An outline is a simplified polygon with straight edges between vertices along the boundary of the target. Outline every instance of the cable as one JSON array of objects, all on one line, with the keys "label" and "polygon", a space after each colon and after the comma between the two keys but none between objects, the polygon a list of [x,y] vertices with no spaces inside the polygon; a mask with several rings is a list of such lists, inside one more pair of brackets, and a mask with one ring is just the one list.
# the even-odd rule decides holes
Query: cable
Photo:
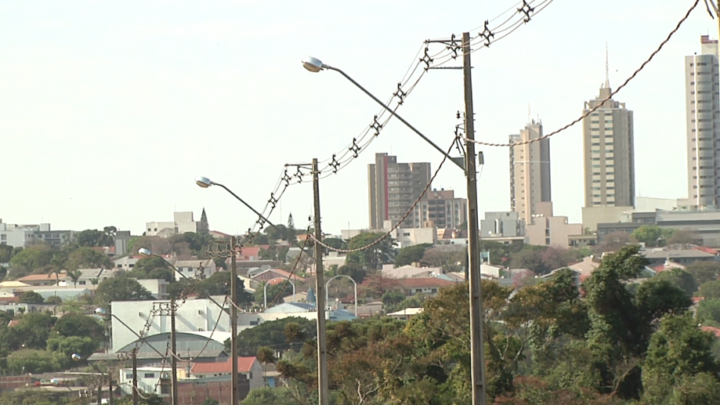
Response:
[{"label": "cable", "polygon": [[309,236],[317,243],[318,243],[326,249],[342,253],[353,253],[366,250],[378,244],[391,235],[391,233],[395,231],[414,210],[419,202],[421,201],[431,186],[432,182],[439,173],[447,159],[447,156],[455,145],[455,139],[454,139],[440,163],[438,167],[423,190],[419,197],[418,197],[410,208],[397,223],[389,231],[379,238],[367,245],[359,248],[351,249],[342,249],[334,248],[324,243],[311,235]]},{"label": "cable", "polygon": [[[193,362],[200,357],[208,346],[214,334],[217,329],[224,310],[220,310],[214,326],[205,344],[200,351],[195,357],[184,359],[179,356],[175,353],[171,353],[174,358],[180,361]],[[226,295],[223,305],[228,302],[229,296]]]},{"label": "cable", "polygon": [[[295,263],[292,270],[286,279],[281,290],[275,297],[271,303],[265,309],[269,308],[275,305],[275,304],[282,295],[298,267],[298,265],[307,245],[308,242],[311,238],[310,227],[308,227],[305,240],[301,249],[300,253],[295,261]],[[316,261],[318,260],[316,257]]]},{"label": "cable", "polygon": [[523,145],[541,141],[549,138],[573,126],[581,121],[600,108],[615,95],[632,81],[652,60],[670,40],[688,18],[692,12],[699,4],[700,0],[696,0],[676,26],[650,55],[620,86],[613,91],[604,99],[594,107],[584,113],[578,118],[572,121],[561,128],[537,138],[531,139],[526,141],[511,143],[492,143],[465,138],[466,141],[470,141],[480,145],[495,147],[510,147],[518,145]]}]

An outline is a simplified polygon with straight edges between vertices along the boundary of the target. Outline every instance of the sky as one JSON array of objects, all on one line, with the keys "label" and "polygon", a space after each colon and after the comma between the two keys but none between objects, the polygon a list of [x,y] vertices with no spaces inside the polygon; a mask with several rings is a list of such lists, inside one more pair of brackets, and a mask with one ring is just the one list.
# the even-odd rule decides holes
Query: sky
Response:
[{"label": "sky", "polygon": [[[255,215],[218,186],[203,190],[193,183],[200,174],[228,187],[257,209],[264,207],[286,163],[309,163],[314,157],[322,161],[343,150],[369,125],[380,107],[337,72],[309,73],[299,61],[308,54],[341,69],[383,100],[390,98],[426,40],[444,38],[467,31],[476,36],[484,23],[517,6],[515,0],[445,2],[417,0],[367,0],[360,2],[276,0],[172,1],[151,0],[131,1],[64,0],[0,2],[0,153],[5,181],[0,194],[0,218],[7,223],[51,223],[53,229],[101,229],[108,224],[140,235],[148,221],[171,221],[174,211],[194,211],[197,220],[205,207],[211,229],[241,234],[256,221]],[[605,76],[606,43],[611,88],[625,80],[661,42],[694,2],[690,0],[607,0],[603,2],[556,0],[509,36],[472,54],[476,139],[503,143],[532,119],[541,119],[546,134],[581,116],[584,101],[597,97]],[[700,35],[718,36],[716,21],[711,19],[702,3],[667,46],[616,98],[634,111],[636,189],[640,197],[687,198],[684,57],[700,51]],[[402,162],[430,162],[435,171],[443,156],[395,119],[390,121],[368,148],[342,170],[320,181],[323,230],[327,233],[368,227],[367,166],[378,152],[394,154]],[[397,112],[445,150],[453,140],[457,111],[464,108],[461,70],[429,70]],[[580,223],[583,202],[582,128],[578,125],[551,138],[552,196],[556,213]],[[481,147],[486,160],[479,179],[479,212],[510,210],[508,148]],[[290,186],[269,219],[282,224],[292,212],[296,227],[304,229],[313,210],[311,184]],[[447,162],[432,187],[456,190],[457,196],[466,196],[463,171]],[[442,45],[434,44],[430,53],[442,52]],[[445,66],[460,66],[459,59]]]}]

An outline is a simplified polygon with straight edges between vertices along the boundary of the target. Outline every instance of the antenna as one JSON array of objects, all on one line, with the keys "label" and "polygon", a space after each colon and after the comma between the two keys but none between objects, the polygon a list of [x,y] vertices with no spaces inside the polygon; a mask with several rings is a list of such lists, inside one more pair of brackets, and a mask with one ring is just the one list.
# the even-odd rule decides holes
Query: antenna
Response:
[{"label": "antenna", "polygon": [[608,49],[608,45],[606,41],[606,52],[605,71],[606,75],[605,84],[605,88],[610,88],[609,79],[609,66]]}]

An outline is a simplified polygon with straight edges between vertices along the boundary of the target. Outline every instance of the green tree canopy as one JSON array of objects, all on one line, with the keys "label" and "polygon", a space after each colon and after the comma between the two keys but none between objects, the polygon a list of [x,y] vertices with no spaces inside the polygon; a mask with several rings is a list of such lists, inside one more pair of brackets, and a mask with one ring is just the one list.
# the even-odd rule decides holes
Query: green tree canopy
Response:
[{"label": "green tree canopy", "polygon": [[20,267],[25,268],[31,271],[42,268],[50,264],[55,251],[49,247],[44,245],[37,245],[29,247],[14,255],[10,261],[11,267]]},{"label": "green tree canopy", "polygon": [[707,282],[718,280],[718,275],[720,275],[720,262],[712,261],[696,261],[686,266],[685,270],[691,274],[694,277],[697,284],[701,285]]},{"label": "green tree canopy", "polygon": [[46,343],[56,319],[47,313],[40,313],[36,312],[22,315],[19,320],[18,324],[8,329],[8,333],[3,340],[1,344],[7,344],[10,350],[17,350],[23,347],[37,349],[45,349]]},{"label": "green tree canopy", "polygon": [[115,301],[131,301],[150,300],[154,298],[149,291],[135,280],[126,276],[120,276],[107,279],[101,282],[98,286],[95,293],[97,302],[101,304],[106,304]]},{"label": "green tree canopy", "polygon": [[20,297],[19,302],[23,303],[32,304],[40,304],[44,303],[44,299],[41,295],[34,291],[25,291]]},{"label": "green tree canopy", "polygon": [[714,281],[710,281],[700,285],[699,289],[699,293],[698,295],[707,299],[720,299],[720,280],[716,280]]},{"label": "green tree canopy", "polygon": [[139,259],[131,271],[127,273],[127,276],[139,279],[162,279],[169,282],[175,282],[175,272],[163,258],[156,256],[151,256]]},{"label": "green tree canopy", "polygon": [[433,245],[431,244],[420,244],[406,247],[400,249],[395,259],[395,267],[401,267],[406,265],[410,265],[414,263],[419,263],[422,259],[426,249]]},{"label": "green tree canopy", "polygon": [[[304,318],[294,317],[289,317],[276,320],[264,322],[257,326],[241,331],[238,335],[239,354],[243,356],[255,356],[260,347],[269,347],[275,350],[282,351],[292,348],[299,349],[305,341],[311,339],[316,335],[315,322]],[[225,343],[226,350],[230,350],[230,342],[228,339]]]},{"label": "green tree canopy", "polygon": [[70,313],[71,314],[66,314],[57,321],[54,328],[54,331],[61,336],[65,337],[74,336],[98,338],[104,338],[104,331],[102,326],[93,318],[84,314]]},{"label": "green tree canopy", "polygon": [[90,269],[101,268],[108,269],[112,268],[113,264],[109,257],[103,253],[88,247],[82,247],[70,253],[66,264],[68,268],[72,270],[81,269]]},{"label": "green tree canopy", "polygon": [[11,259],[13,254],[13,247],[5,244],[0,244],[0,263],[6,263],[10,262]]},{"label": "green tree canopy", "polygon": [[661,272],[652,278],[655,280],[666,280],[679,287],[690,297],[699,289],[693,275],[684,270],[677,268],[673,268]]},{"label": "green tree canopy", "polygon": [[84,247],[105,247],[112,246],[114,242],[113,236],[103,231],[92,229],[82,230],[79,234],[78,232],[76,239],[79,246]]},{"label": "green tree canopy", "polygon": [[645,244],[645,246],[652,247],[658,246],[659,241],[663,235],[662,229],[660,227],[653,225],[643,225],[639,227],[639,228],[632,232],[632,237],[636,239],[637,241]]},{"label": "green tree canopy", "polygon": [[[387,237],[371,248],[358,252],[347,254],[346,263],[357,263],[368,269],[378,269],[383,263],[392,263],[394,254],[393,238]],[[385,233],[364,232],[348,240],[348,249],[358,249],[370,245],[385,235]]]}]

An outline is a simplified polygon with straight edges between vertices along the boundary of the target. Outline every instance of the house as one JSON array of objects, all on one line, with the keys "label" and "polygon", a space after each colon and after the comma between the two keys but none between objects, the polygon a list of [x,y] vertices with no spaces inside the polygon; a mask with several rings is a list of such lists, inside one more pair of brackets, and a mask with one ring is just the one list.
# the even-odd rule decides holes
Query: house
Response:
[{"label": "house", "polygon": [[685,249],[679,250],[663,248],[657,248],[653,249],[647,249],[639,253],[650,261],[650,266],[653,267],[663,264],[666,260],[670,260],[678,264],[686,265],[696,261],[714,261],[718,259],[717,255],[700,250],[692,249]]},{"label": "house", "polygon": [[[267,309],[261,313],[256,314],[265,321],[269,321],[291,317],[299,317],[311,320],[317,319],[317,313],[315,305],[306,303],[295,302],[289,303],[284,302]],[[346,310],[339,305],[337,309],[328,308],[325,312],[325,316],[327,320],[336,321],[351,320],[356,319],[354,313]]]},{"label": "house", "polygon": [[[244,375],[250,383],[250,390],[257,388],[264,387],[263,374],[263,369],[261,363],[254,357],[239,357],[237,360],[238,373]],[[232,371],[232,359],[225,362],[197,363],[192,364],[190,373],[191,377],[200,379],[224,376],[229,376]]]},{"label": "house", "polygon": [[[169,398],[171,394],[171,372],[169,364],[161,367],[155,366],[137,367],[137,382],[139,390],[147,394],[156,394],[163,398]],[[119,387],[126,395],[132,395],[133,373],[131,368],[123,368],[119,370]]]},{"label": "house", "polygon": [[24,283],[30,286],[52,286],[56,285],[58,279],[62,281],[66,280],[67,276],[62,273],[58,275],[54,274],[33,274],[23,277],[19,278],[17,281]]},{"label": "house", "polygon": [[109,278],[115,277],[117,273],[112,270],[102,269],[80,269],[81,274],[76,284],[69,276],[60,282],[59,286],[88,286],[97,285],[101,282]]},{"label": "house", "polygon": [[174,265],[177,270],[174,274],[176,282],[184,278],[195,279],[205,279],[210,277],[217,272],[216,263],[211,259],[207,259],[205,260],[179,260],[174,263]]},{"label": "house", "polygon": [[166,280],[162,279],[137,279],[136,281],[150,292],[155,299],[164,300],[169,299],[169,295],[167,289],[169,284]]},{"label": "house", "polygon": [[269,270],[264,270],[252,276],[252,281],[261,283],[265,282],[269,282],[271,280],[279,278],[280,279],[284,279],[291,278],[294,282],[301,281],[305,281],[305,279],[289,272],[279,269],[267,269]]},{"label": "house", "polygon": [[387,316],[395,319],[404,320],[409,320],[410,318],[423,312],[423,308],[405,308],[405,309],[391,313],[387,314]]},{"label": "house", "polygon": [[70,299],[76,299],[81,296],[90,294],[91,292],[88,286],[79,287],[65,286],[67,287],[51,285],[49,286],[25,287],[16,289],[15,292],[20,293],[28,291],[34,291],[46,299],[52,296],[56,296],[64,301]]},{"label": "house", "polygon": [[411,296],[420,293],[432,295],[437,295],[440,289],[452,286],[456,284],[454,282],[434,277],[426,277],[424,278],[407,278],[398,280],[398,283],[401,287],[407,296]]},{"label": "house", "polygon": [[236,255],[236,261],[253,261],[261,259],[260,255],[261,247],[257,246],[243,246],[240,250]]},{"label": "house", "polygon": [[432,277],[433,274],[442,274],[443,272],[441,268],[437,267],[417,267],[409,265],[396,268],[391,267],[392,265],[382,269],[381,273],[384,278],[391,278],[396,279],[414,277]]},{"label": "house", "polygon": [[114,260],[114,268],[118,270],[131,271],[139,259],[140,260],[143,256],[123,256],[125,257],[118,258]]}]

